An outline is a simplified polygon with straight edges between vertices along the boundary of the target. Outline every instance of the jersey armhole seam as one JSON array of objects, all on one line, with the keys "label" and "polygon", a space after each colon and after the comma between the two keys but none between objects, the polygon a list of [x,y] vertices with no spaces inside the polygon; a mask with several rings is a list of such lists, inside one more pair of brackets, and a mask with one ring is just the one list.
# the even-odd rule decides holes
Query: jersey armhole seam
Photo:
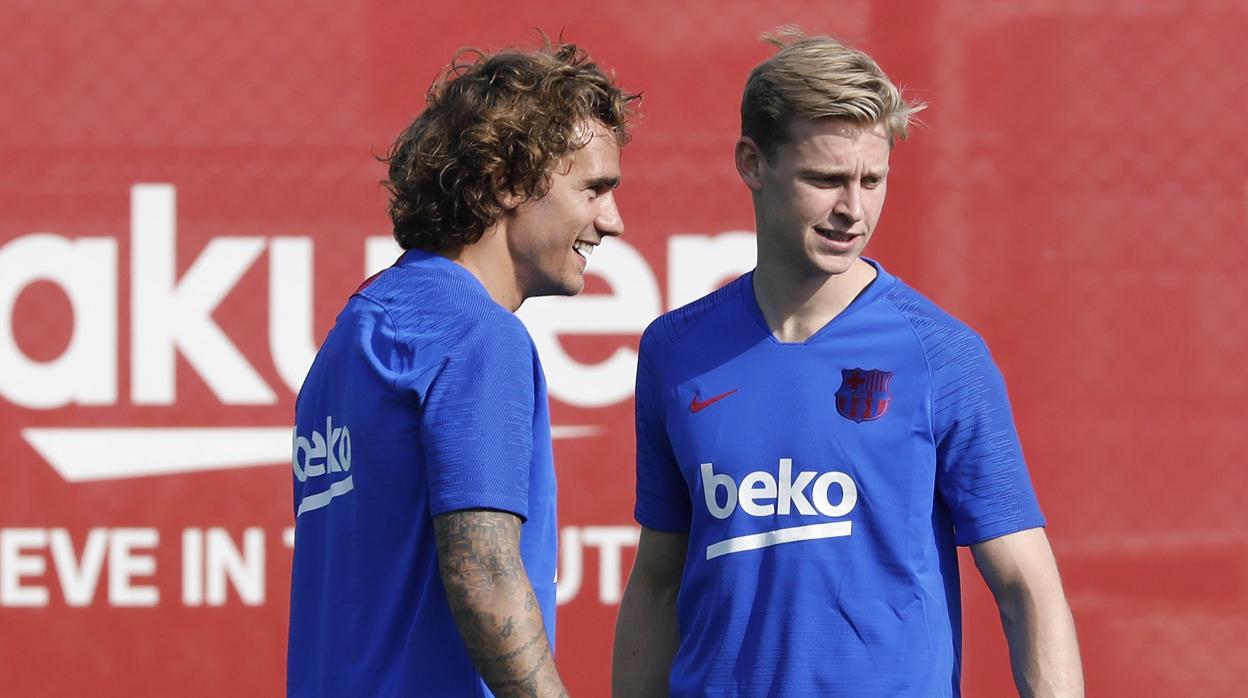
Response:
[{"label": "jersey armhole seam", "polygon": [[[394,343],[399,344],[406,344],[401,332],[400,324],[396,320],[387,306],[376,299],[366,294],[366,289],[355,294],[373,304],[380,309],[387,320],[394,329]],[[434,362],[427,366],[422,368],[415,373],[415,378],[419,378],[438,366],[438,362]],[[397,373],[390,381],[392,389],[398,394],[402,394],[402,389],[399,384],[399,377]]]},{"label": "jersey armhole seam", "polygon": [[[934,448],[938,446],[935,422],[936,421],[934,391],[935,382],[930,360],[926,346],[910,318],[897,304],[891,294],[885,294],[887,299],[894,310],[901,318],[911,333],[919,347],[928,380],[927,385],[927,399],[929,410],[929,429],[932,436]],[[897,288],[896,284],[890,291]]]}]

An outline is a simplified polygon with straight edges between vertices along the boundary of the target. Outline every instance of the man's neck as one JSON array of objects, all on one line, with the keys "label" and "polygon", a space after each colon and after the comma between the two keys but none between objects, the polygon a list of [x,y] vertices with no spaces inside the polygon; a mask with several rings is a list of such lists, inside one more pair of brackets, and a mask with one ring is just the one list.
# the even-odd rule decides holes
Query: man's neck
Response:
[{"label": "man's neck", "polygon": [[504,231],[498,225],[488,231],[475,243],[439,253],[470,271],[480,281],[494,301],[511,312],[517,311],[525,299],[521,291],[515,269],[507,249]]},{"label": "man's neck", "polygon": [[845,273],[833,275],[797,276],[777,265],[768,265],[761,259],[753,275],[753,291],[757,302],[771,331],[779,341],[787,343],[804,343],[846,309],[852,302],[876,277],[875,267],[857,258]]}]

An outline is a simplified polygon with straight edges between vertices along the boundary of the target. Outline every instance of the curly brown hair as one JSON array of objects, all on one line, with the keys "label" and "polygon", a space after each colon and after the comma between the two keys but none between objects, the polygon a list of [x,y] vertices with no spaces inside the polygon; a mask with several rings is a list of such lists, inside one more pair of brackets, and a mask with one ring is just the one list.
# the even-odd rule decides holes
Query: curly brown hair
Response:
[{"label": "curly brown hair", "polygon": [[568,43],[552,46],[548,40],[541,49],[531,52],[504,51],[491,56],[475,49],[460,49],[429,91],[426,109],[399,135],[384,160],[389,166],[388,179],[381,183],[390,191],[389,209],[395,238],[404,249],[444,250],[476,242],[502,216],[499,192],[513,192],[528,200],[543,197],[548,190],[552,168],[565,155],[586,144],[576,128],[585,121],[595,120],[613,132],[621,146],[629,140],[627,128],[637,94],[624,93],[578,46]]}]

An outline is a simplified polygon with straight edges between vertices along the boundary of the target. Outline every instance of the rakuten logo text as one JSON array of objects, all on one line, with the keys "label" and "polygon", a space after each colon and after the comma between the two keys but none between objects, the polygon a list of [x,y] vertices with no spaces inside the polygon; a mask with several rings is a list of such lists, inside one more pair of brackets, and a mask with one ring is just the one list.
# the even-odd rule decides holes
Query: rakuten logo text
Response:
[{"label": "rakuten logo text", "polygon": [[[296,393],[318,347],[313,320],[314,238],[295,235],[212,237],[194,259],[179,261],[176,187],[169,184],[137,184],[132,187],[128,269],[118,261],[121,241],[114,237],[75,237],[39,231],[0,244],[0,399],[24,410],[57,410],[73,405],[92,407],[158,408],[182,403],[177,366],[182,362],[212,394],[197,405],[205,423],[168,426],[168,421],[140,419],[116,426],[69,425],[23,428],[22,437],[67,481],[75,482],[282,463],[289,458],[289,430],[276,415],[273,424],[227,426],[236,419],[227,407],[273,405]],[[754,234],[731,230],[717,235],[671,235],[666,238],[666,304],[661,293],[658,270],[635,248],[620,239],[608,242],[594,256],[587,272],[603,279],[609,291],[578,296],[531,299],[519,313],[541,354],[551,398],[583,411],[615,405],[632,396],[637,351],[619,338],[637,335],[659,313],[693,300],[755,265]],[[70,340],[54,359],[26,355],[17,335],[41,332],[14,325],[14,308],[24,289],[39,281],[59,287],[73,312]],[[253,305],[267,306],[268,333],[242,332],[217,311],[244,276],[267,259],[268,298],[255,298]],[[362,279],[391,264],[400,252],[390,236],[363,237],[365,268],[334,271]],[[561,340],[571,336],[600,337],[615,350],[590,362],[573,357]],[[594,425],[554,425],[554,439],[589,436],[603,429]],[[265,361],[266,348],[279,381],[264,378],[256,367]],[[128,391],[120,367],[129,363]],[[129,281],[129,299],[121,292]]]}]

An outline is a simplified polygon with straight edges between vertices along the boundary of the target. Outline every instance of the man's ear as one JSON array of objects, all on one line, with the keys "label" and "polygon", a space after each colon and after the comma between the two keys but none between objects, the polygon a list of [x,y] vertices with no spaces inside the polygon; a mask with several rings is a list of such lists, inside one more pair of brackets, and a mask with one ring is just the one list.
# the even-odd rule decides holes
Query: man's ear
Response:
[{"label": "man's ear", "polygon": [[740,177],[750,190],[757,191],[762,189],[761,168],[763,164],[764,156],[760,148],[754,140],[747,136],[741,136],[735,144],[735,164]]},{"label": "man's ear", "polygon": [[524,202],[525,198],[520,194],[509,189],[498,187],[495,190],[495,197],[498,204],[503,210],[508,212],[512,211]]},{"label": "man's ear", "polygon": [[495,173],[492,178],[492,185],[496,202],[505,212],[511,212],[525,201],[526,197],[505,182],[500,174]]}]

